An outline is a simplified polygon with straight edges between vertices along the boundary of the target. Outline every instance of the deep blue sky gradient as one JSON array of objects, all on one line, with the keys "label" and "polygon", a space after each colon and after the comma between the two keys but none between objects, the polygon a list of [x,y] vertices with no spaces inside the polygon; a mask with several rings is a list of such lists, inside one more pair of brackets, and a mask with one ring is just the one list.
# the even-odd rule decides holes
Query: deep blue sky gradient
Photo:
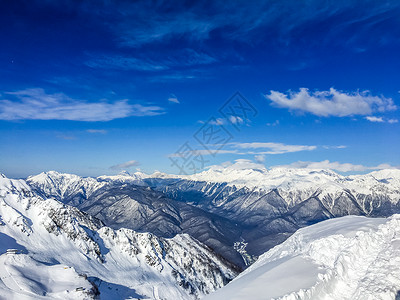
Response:
[{"label": "deep blue sky gradient", "polygon": [[[299,161],[316,162],[325,161],[363,165],[366,169],[385,163],[395,167],[400,166],[400,124],[390,120],[399,120],[399,109],[344,116],[322,116],[275,106],[264,96],[272,90],[283,93],[298,92],[300,88],[308,88],[311,92],[335,89],[349,95],[368,90],[372,96],[391,98],[396,106],[400,106],[400,1],[228,1],[137,1],[16,1],[0,2],[0,101],[21,102],[19,98],[9,93],[33,89],[42,89],[44,95],[60,94],[74,103],[113,103],[126,99],[128,105],[157,106],[163,114],[144,116],[128,116],[109,120],[87,121],[54,119],[0,118],[0,171],[11,177],[21,177],[49,170],[75,173],[86,176],[117,173],[111,166],[134,160],[140,165],[127,169],[133,172],[137,167],[147,172],[158,170],[177,173],[168,157],[187,141],[194,142],[193,134],[211,117],[221,118],[218,110],[228,98],[238,91],[247,98],[258,111],[257,116],[246,121],[239,132],[231,128],[235,143],[261,142],[294,145],[316,146],[316,150],[279,154],[268,154],[264,156],[266,166],[285,165]],[[222,154],[207,157],[210,165],[238,159],[255,159],[253,154]],[[365,116],[381,117],[384,122],[369,122]],[[175,96],[180,103],[167,101]]]}]

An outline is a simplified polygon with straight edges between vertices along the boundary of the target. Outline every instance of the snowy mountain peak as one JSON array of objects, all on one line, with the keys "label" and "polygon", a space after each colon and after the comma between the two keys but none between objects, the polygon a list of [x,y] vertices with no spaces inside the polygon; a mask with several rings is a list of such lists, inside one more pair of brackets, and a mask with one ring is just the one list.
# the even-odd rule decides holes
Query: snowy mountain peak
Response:
[{"label": "snowy mountain peak", "polygon": [[[0,177],[0,270],[1,274],[0,285],[0,296],[9,295],[7,298],[42,299],[44,294],[51,295],[55,292],[63,294],[54,298],[69,299],[95,299],[97,288],[90,288],[97,284],[103,299],[125,299],[129,298],[150,299],[196,299],[223,286],[237,275],[228,263],[222,260],[207,247],[187,235],[178,235],[170,239],[161,238],[149,233],[139,233],[129,229],[122,228],[115,230],[105,226],[98,220],[75,208],[53,199],[44,199],[36,195],[23,180],[12,180]],[[73,292],[68,291],[60,282],[51,278],[51,269],[62,277],[70,273],[69,284]],[[17,272],[12,268],[14,264],[26,273]],[[91,278],[91,283],[85,278]]]},{"label": "snowy mountain peak", "polygon": [[96,190],[105,184],[93,178],[88,177],[86,178],[78,176],[79,175],[61,173],[54,171],[50,171],[48,172],[44,172],[34,176],[29,176],[26,180],[30,186],[32,186],[36,191],[40,191],[40,195],[46,198],[50,195],[58,200],[61,200],[72,195],[76,196],[76,200],[72,203],[75,205],[87,197]]},{"label": "snowy mountain peak", "polygon": [[142,181],[145,177],[143,173],[139,172],[137,172],[133,174],[124,171],[116,175],[103,175],[96,178],[98,182],[107,182],[112,183],[110,182],[125,183],[129,183],[139,185],[144,185],[143,181]]},{"label": "snowy mountain peak", "polygon": [[122,171],[117,175],[122,176],[131,176],[131,175],[128,171],[124,170]]},{"label": "snowy mountain peak", "polygon": [[[355,194],[361,194],[365,195],[376,194],[383,195],[380,197],[389,197],[394,204],[400,201],[400,170],[396,169],[381,170],[362,175],[343,176],[331,170],[325,169],[292,168],[278,167],[268,170],[262,165],[246,160],[238,160],[234,164],[230,163],[214,166],[203,172],[191,175],[174,176],[178,178],[189,181],[198,182],[224,184],[238,189],[245,188],[268,192],[274,190],[279,190],[280,195],[285,198],[290,197],[286,203],[297,203],[299,199],[306,199],[319,191],[321,197],[328,194],[333,195],[337,195],[349,191]],[[162,179],[173,177],[162,175],[158,177]],[[152,178],[157,177],[157,174],[152,174]]]}]

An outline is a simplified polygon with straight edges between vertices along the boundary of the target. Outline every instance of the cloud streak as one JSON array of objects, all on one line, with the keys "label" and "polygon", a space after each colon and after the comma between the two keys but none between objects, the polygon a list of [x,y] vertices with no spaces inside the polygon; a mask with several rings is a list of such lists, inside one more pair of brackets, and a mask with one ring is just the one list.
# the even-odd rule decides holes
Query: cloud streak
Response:
[{"label": "cloud streak", "polygon": [[328,160],[318,162],[304,161],[300,161],[292,163],[288,165],[273,166],[272,168],[280,167],[289,168],[296,168],[319,169],[328,169],[335,170],[341,172],[361,172],[371,170],[396,169],[399,167],[395,167],[388,164],[382,164],[375,166],[366,166],[358,164],[345,163],[335,162],[331,162]]},{"label": "cloud streak", "polygon": [[[183,152],[179,153],[174,153],[167,156],[170,157],[186,157],[188,154],[193,155],[202,155],[200,156],[213,155],[230,154],[239,155],[254,155],[255,159],[259,162],[265,162],[265,155],[270,155],[290,153],[298,152],[303,151],[311,151],[317,149],[317,146],[297,145],[289,145],[281,143],[273,143],[269,142],[263,143],[253,142],[255,143],[230,143],[225,146],[229,149],[209,149],[211,150],[203,149],[197,149]],[[217,145],[211,145],[216,147]]]},{"label": "cloud streak", "polygon": [[169,98],[168,97],[168,101],[171,103],[174,103],[179,104],[180,102],[177,97],[173,94],[171,94]]},{"label": "cloud streak", "polygon": [[160,71],[164,70],[169,69],[169,67],[150,60],[141,59],[134,57],[130,57],[117,55],[103,56],[98,57],[94,57],[84,63],[89,67],[94,68],[108,69],[125,70],[154,71]]},{"label": "cloud streak", "polygon": [[159,52],[146,52],[146,56],[128,56],[111,54],[113,55],[104,55],[88,54],[89,58],[85,63],[85,65],[92,68],[128,71],[132,70],[141,71],[148,71],[152,72],[169,70],[177,68],[207,65],[217,62],[217,59],[203,52],[199,52],[192,49],[187,48],[182,50],[174,52],[168,55],[166,52],[161,58]]},{"label": "cloud streak", "polygon": [[280,154],[297,152],[302,151],[311,151],[317,149],[317,146],[299,145],[290,145],[281,143],[265,142],[255,142],[251,143],[233,143],[233,147],[240,149],[268,149],[267,151],[255,152],[246,152],[249,154],[256,154],[260,155],[267,154]]},{"label": "cloud streak", "polygon": [[386,123],[393,124],[398,123],[398,120],[396,119],[385,119],[382,117],[369,116],[365,117],[365,119],[371,122],[376,123],[383,123],[388,122]]},{"label": "cloud streak", "polygon": [[108,131],[107,130],[99,129],[87,129],[86,132],[94,134],[106,134]]},{"label": "cloud streak", "polygon": [[365,119],[371,122],[376,122],[380,123],[384,122],[383,118],[382,117],[368,116],[366,117],[365,118]]},{"label": "cloud streak", "polygon": [[0,120],[63,120],[92,122],[99,121],[109,121],[115,119],[133,116],[153,116],[165,113],[164,109],[158,106],[144,106],[140,104],[130,104],[127,99],[112,102],[106,101],[90,102],[71,98],[62,93],[48,94],[42,88],[30,89],[14,92],[6,92],[5,95],[16,98],[12,100],[6,99],[0,99]]},{"label": "cloud streak", "polygon": [[327,91],[321,91],[311,92],[306,88],[302,88],[297,92],[293,92],[283,93],[271,90],[270,93],[264,96],[274,105],[281,108],[286,108],[291,111],[295,111],[309,113],[322,117],[336,116],[337,117],[344,117],[358,115],[370,115],[375,112],[383,112],[396,110],[397,108],[391,98],[386,98],[382,96],[372,96],[368,91],[349,93],[342,92],[332,88]]},{"label": "cloud streak", "polygon": [[[205,41],[212,38],[213,33],[226,40],[237,40],[255,43],[264,41],[264,35],[260,38],[261,33],[268,33],[268,37],[272,37],[274,42],[287,45],[291,41],[299,37],[301,32],[301,39],[309,32],[316,34],[315,30],[307,30],[318,25],[329,26],[330,30],[318,35],[319,39],[314,39],[314,43],[320,44],[330,42],[335,44],[350,45],[358,44],[358,41],[375,42],[369,33],[377,31],[386,40],[396,39],[395,35],[387,28],[392,24],[398,25],[397,16],[398,3],[388,2],[366,1],[366,5],[360,5],[354,1],[340,2],[320,1],[314,0],[305,2],[299,1],[293,1],[285,5],[278,1],[217,1],[208,2],[195,2],[178,5],[172,1],[159,1],[151,4],[141,1],[137,1],[122,5],[106,5],[100,9],[97,3],[95,8],[89,6],[90,12],[94,12],[114,33],[122,46],[139,47],[147,44],[164,42],[176,39],[194,41]],[[345,31],[347,39],[338,39]],[[107,15],[100,12],[106,9]],[[321,25],[321,19],[326,21]],[[109,20],[106,16],[113,16]],[[352,19],[345,16],[351,15]]]},{"label": "cloud streak", "polygon": [[114,170],[122,170],[134,167],[134,166],[138,166],[141,164],[138,161],[132,160],[123,163],[111,166],[109,169]]},{"label": "cloud streak", "polygon": [[180,158],[181,157],[183,158],[191,155],[198,156],[216,155],[225,154],[239,154],[241,155],[245,153],[238,153],[238,151],[236,150],[222,150],[224,149],[219,150],[215,149],[215,150],[200,149],[198,150],[190,150],[182,152],[178,152],[174,153],[168,155],[168,157],[176,157]]}]

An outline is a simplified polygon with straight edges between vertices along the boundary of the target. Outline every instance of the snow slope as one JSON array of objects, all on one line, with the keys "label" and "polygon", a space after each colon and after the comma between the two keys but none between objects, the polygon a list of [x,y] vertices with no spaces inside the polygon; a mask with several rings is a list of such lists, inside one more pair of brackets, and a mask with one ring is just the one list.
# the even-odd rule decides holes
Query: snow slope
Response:
[{"label": "snow slope", "polygon": [[85,277],[78,274],[73,267],[69,267],[61,264],[48,265],[38,261],[25,254],[4,254],[0,256],[0,272],[1,276],[0,289],[0,298],[4,297],[7,299],[46,299],[46,297],[57,299],[94,299],[95,294],[93,290],[94,288],[90,282]]},{"label": "snow slope", "polygon": [[[73,207],[65,205],[54,199],[44,199],[35,195],[24,180],[11,180],[1,176],[0,181],[0,250],[3,254],[7,249],[21,249],[23,253],[1,255],[0,264],[1,275],[0,288],[0,298],[16,299],[48,297],[68,299],[69,295],[74,299],[89,299],[95,297],[96,290],[88,280],[98,286],[101,299],[124,299],[130,297],[144,299],[193,299],[198,298],[224,285],[237,274],[208,248],[187,235],[178,235],[170,239],[164,239],[148,233],[140,233],[124,228],[114,230],[103,225],[99,220],[88,215]],[[64,283],[57,275],[63,273],[68,281]],[[76,273],[85,275],[77,277]]]},{"label": "snow slope", "polygon": [[241,274],[225,287],[204,298],[208,300],[219,299],[265,299],[388,299],[394,299],[399,296],[400,284],[400,215],[393,215],[392,217],[371,219],[366,217],[350,216],[325,221],[299,230],[284,242],[260,256],[259,260]]},{"label": "snow slope", "polygon": [[114,229],[127,228],[142,232],[150,232],[161,237],[170,238],[178,234],[188,234],[211,248],[226,259],[240,267],[244,267],[241,255],[233,247],[241,231],[234,222],[183,202],[167,198],[163,193],[152,189],[142,180],[146,175],[138,172],[133,174],[125,173],[113,176],[101,176],[97,178],[85,178],[74,175],[51,171],[27,178],[27,181],[33,191],[45,198],[53,198],[68,205],[72,205],[85,212],[101,220],[108,226]]}]

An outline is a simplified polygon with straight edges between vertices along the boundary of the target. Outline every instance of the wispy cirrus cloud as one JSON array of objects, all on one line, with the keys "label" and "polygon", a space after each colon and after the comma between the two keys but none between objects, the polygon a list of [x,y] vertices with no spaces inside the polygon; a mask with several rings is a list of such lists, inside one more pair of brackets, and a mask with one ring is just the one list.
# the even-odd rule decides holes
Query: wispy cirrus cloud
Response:
[{"label": "wispy cirrus cloud", "polygon": [[197,51],[189,48],[186,48],[175,52],[168,55],[166,54],[160,57],[159,52],[146,52],[146,56],[141,55],[137,56],[118,55],[112,54],[106,55],[88,54],[89,58],[85,63],[88,67],[103,69],[111,69],[127,71],[131,70],[142,71],[149,71],[153,72],[158,71],[163,71],[173,69],[177,67],[181,68],[198,66],[211,64],[217,62],[218,60],[206,53]]},{"label": "wispy cirrus cloud", "polygon": [[233,143],[233,147],[240,149],[266,149],[260,152],[248,151],[247,154],[256,154],[260,155],[265,154],[280,154],[297,152],[302,151],[311,151],[317,149],[317,146],[311,145],[292,145],[280,143],[266,142],[254,142],[250,143]]},{"label": "wispy cirrus cloud", "polygon": [[130,57],[118,55],[114,55],[106,56],[102,55],[100,56],[91,58],[91,59],[85,62],[85,66],[86,65],[92,68],[110,69],[125,70],[155,71],[160,71],[168,69],[169,67],[165,65],[162,65],[154,61],[147,59],[141,59],[134,57]]},{"label": "wispy cirrus cloud", "polygon": [[180,102],[176,96],[177,95],[171,94],[169,98],[168,97],[168,101],[171,103],[174,103],[179,104]]},{"label": "wispy cirrus cloud", "polygon": [[[15,92],[4,92],[0,100],[0,120],[64,120],[94,122],[97,121],[109,121],[115,119],[133,116],[155,116],[165,113],[164,108],[157,106],[146,106],[139,104],[130,104],[128,100],[108,101],[89,102],[81,100],[73,99],[62,93],[57,93],[49,94],[39,87],[34,89],[28,89]],[[13,100],[4,99],[11,97]]]},{"label": "wispy cirrus cloud", "polygon": [[323,145],[325,146],[321,146],[325,149],[344,149],[348,147],[345,145]]},{"label": "wispy cirrus cloud", "polygon": [[211,146],[210,150],[204,149],[196,149],[179,153],[174,153],[167,156],[170,157],[185,157],[189,155],[202,155],[200,156],[212,155],[231,154],[243,156],[244,155],[254,155],[255,159],[259,162],[265,162],[265,156],[268,155],[291,153],[303,151],[309,151],[316,150],[318,146],[296,145],[291,145],[280,143],[275,143],[269,142],[263,143],[255,142],[253,143],[229,143],[225,145],[225,149],[213,149],[212,146],[216,147],[220,145],[209,145]]},{"label": "wispy cirrus cloud", "polygon": [[297,92],[293,92],[283,93],[271,90],[270,93],[264,96],[274,105],[281,108],[286,108],[291,111],[295,111],[309,113],[322,117],[327,117],[331,116],[342,117],[358,115],[370,115],[376,112],[382,113],[383,112],[396,110],[397,108],[392,99],[381,96],[372,96],[369,91],[358,91],[351,93],[342,92],[332,88],[327,91],[319,91],[311,92],[306,88],[302,88]]},{"label": "wispy cirrus cloud", "polygon": [[198,74],[188,74],[187,72],[179,73],[174,72],[170,74],[165,74],[153,76],[152,76],[147,79],[151,82],[172,82],[183,81],[199,79],[208,79],[207,75],[201,76]]},{"label": "wispy cirrus cloud", "polygon": [[[149,44],[175,40],[204,41],[211,39],[216,33],[220,39],[245,41],[251,43],[261,43],[265,38],[260,38],[260,34],[267,33],[269,38],[275,43],[288,45],[293,39],[306,38],[310,35],[318,35],[319,39],[310,40],[310,42],[322,44],[329,42],[335,44],[349,45],[359,51],[372,42],[371,32],[378,32],[385,41],[396,40],[396,35],[389,29],[391,25],[398,24],[397,18],[398,2],[388,2],[366,1],[366,5],[360,5],[354,1],[341,2],[319,1],[315,0],[304,2],[292,1],[287,6],[278,1],[217,1],[211,2],[190,2],[183,5],[178,5],[172,1],[159,1],[150,5],[144,1],[127,2],[122,5],[106,5],[100,10],[98,3],[92,10],[115,34],[120,44],[125,47],[139,47]],[[323,31],[307,30],[318,25],[329,26],[329,31]],[[103,8],[107,10],[107,14],[100,14]]]},{"label": "wispy cirrus cloud", "polygon": [[112,166],[108,169],[115,170],[122,170],[131,168],[137,166],[141,165],[140,164],[139,162],[135,160],[130,160],[132,161],[129,161],[115,165]]},{"label": "wispy cirrus cloud", "polygon": [[188,150],[186,151],[173,153],[168,155],[167,157],[186,157],[190,155],[195,155],[204,156],[211,155],[216,156],[214,155],[229,154],[237,154],[242,155],[245,153],[239,153],[238,150],[222,150],[224,149],[218,150],[213,150],[211,149],[210,151],[206,149],[200,149],[196,150]]},{"label": "wispy cirrus cloud", "polygon": [[108,131],[103,129],[87,129],[86,132],[94,134],[104,134],[108,133]]},{"label": "wispy cirrus cloud", "polygon": [[332,162],[328,160],[318,162],[304,161],[300,161],[294,162],[288,165],[284,165],[274,166],[272,168],[276,167],[295,168],[319,169],[328,169],[335,170],[341,172],[361,172],[371,170],[393,169],[397,169],[400,167],[396,167],[389,164],[382,164],[375,166],[365,166],[360,164],[344,163],[337,162]]}]

